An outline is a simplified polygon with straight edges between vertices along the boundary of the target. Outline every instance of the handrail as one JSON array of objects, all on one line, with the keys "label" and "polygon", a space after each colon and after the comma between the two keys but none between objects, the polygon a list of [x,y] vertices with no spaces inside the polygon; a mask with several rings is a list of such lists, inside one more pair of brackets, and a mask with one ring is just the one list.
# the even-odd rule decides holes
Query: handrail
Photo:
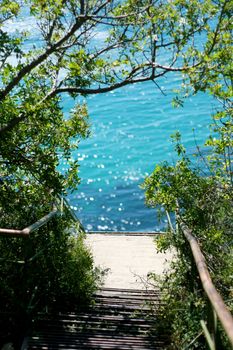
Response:
[{"label": "handrail", "polygon": [[65,207],[68,211],[74,221],[77,221],[78,220],[75,214],[73,209],[71,207],[69,203],[65,197],[58,195],[57,196],[57,197],[60,202],[61,208],[61,212],[63,212],[63,207]]},{"label": "handrail", "polygon": [[0,235],[15,236],[19,236],[23,237],[31,235],[29,234],[31,233],[45,224],[53,217],[57,215],[57,214],[61,212],[57,209],[53,209],[50,213],[44,216],[40,219],[34,223],[27,227],[21,230],[14,229],[10,229],[0,228]]},{"label": "handrail", "polygon": [[61,207],[61,212],[63,212],[63,207],[65,207],[67,211],[68,211],[72,219],[77,223],[78,223],[79,229],[80,231],[85,232],[85,230],[83,226],[77,217],[74,211],[71,207],[69,203],[66,198],[63,197],[59,195],[56,197],[59,199]]},{"label": "handrail", "polygon": [[[215,312],[221,323],[223,328],[225,331],[232,346],[233,346],[233,319],[232,315],[225,304],[221,296],[216,289],[211,279],[205,259],[202,253],[196,238],[192,234],[192,232],[184,222],[178,216],[178,221],[181,228],[185,237],[188,241],[190,245],[193,255],[198,271],[201,281],[202,285]],[[215,349],[214,339],[212,339],[213,344],[212,348],[209,342],[211,348]],[[203,328],[206,333],[205,323]],[[202,324],[203,327],[203,321]]]},{"label": "handrail", "polygon": [[52,218],[58,214],[62,214],[63,212],[63,206],[67,209],[73,220],[79,223],[79,227],[81,231],[85,232],[85,231],[82,225],[71,208],[68,202],[65,198],[58,195],[57,198],[59,201],[58,206],[60,203],[60,211],[56,208],[54,208],[51,212],[40,219],[31,225],[21,230],[15,229],[0,228],[0,236],[8,236],[25,237],[29,236],[33,231],[39,228],[45,224]]}]

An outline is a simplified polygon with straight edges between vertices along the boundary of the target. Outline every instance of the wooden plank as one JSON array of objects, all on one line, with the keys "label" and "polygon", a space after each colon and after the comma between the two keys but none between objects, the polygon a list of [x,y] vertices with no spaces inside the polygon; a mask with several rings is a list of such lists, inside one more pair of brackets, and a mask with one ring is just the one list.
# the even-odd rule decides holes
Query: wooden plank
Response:
[{"label": "wooden plank", "polygon": [[158,231],[152,232],[148,232],[142,231],[138,232],[132,231],[88,231],[87,234],[92,235],[96,234],[109,235],[114,235],[135,236],[154,236],[162,234],[165,234],[165,232]]},{"label": "wooden plank", "polygon": [[[143,309],[144,300],[143,295],[149,296],[140,290],[134,291],[112,289],[107,291],[111,295],[106,295],[106,290],[100,291],[97,297],[97,304],[90,308],[84,313],[61,313],[57,315],[40,314],[40,319],[35,322],[34,329],[35,334],[29,338],[28,347],[21,350],[44,349],[76,349],[83,350],[87,349],[110,350],[114,349],[129,350],[156,350],[164,349],[164,346],[167,342],[167,336],[161,333],[153,336],[149,336],[150,329],[154,321],[149,316],[150,308]],[[134,293],[136,297],[135,301],[133,297]],[[138,313],[139,317],[134,316]]]}]

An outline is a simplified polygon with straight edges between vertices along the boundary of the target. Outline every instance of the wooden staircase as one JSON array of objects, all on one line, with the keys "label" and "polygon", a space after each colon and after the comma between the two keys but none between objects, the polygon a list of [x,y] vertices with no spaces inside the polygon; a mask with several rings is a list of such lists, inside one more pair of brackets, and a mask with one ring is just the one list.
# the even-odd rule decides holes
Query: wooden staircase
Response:
[{"label": "wooden staircase", "polygon": [[25,341],[22,350],[43,349],[63,349],[67,350],[78,349],[82,350],[85,349],[108,350],[114,349],[123,350],[146,350],[153,349],[155,350],[164,349],[168,339],[167,335],[152,333],[153,326],[156,322],[156,311],[160,302],[159,297],[159,291],[157,291],[127,289],[106,288],[99,291],[95,296],[95,303],[86,312],[74,313],[60,313],[52,316],[47,314],[40,315],[39,319],[35,323],[31,334]]}]

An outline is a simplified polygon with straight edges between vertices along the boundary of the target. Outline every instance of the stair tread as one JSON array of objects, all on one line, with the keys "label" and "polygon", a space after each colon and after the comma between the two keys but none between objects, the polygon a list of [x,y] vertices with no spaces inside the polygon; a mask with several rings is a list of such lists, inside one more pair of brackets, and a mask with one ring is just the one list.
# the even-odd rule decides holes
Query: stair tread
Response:
[{"label": "stair tread", "polygon": [[153,291],[122,289],[106,288],[95,294],[96,301],[93,306],[83,312],[61,312],[52,315],[48,314],[40,314],[39,319],[34,323],[32,333],[28,338],[27,345],[21,350],[46,349],[78,349],[82,350],[89,349],[109,350],[113,349],[132,350],[148,350],[152,349],[157,350],[163,349],[168,340],[166,334],[150,334],[151,326],[155,323],[156,317],[150,310],[149,303],[155,306],[159,305],[159,290]]}]

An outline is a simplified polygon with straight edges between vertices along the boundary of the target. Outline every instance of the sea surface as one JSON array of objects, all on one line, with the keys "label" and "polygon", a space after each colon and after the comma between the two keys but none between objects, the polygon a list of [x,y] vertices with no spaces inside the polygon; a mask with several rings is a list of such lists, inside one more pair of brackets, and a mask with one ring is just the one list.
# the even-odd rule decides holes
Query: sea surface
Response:
[{"label": "sea surface", "polygon": [[[196,143],[202,145],[209,133],[209,124],[213,113],[215,109],[213,100],[205,94],[199,94],[188,99],[182,108],[173,108],[171,102],[175,94],[173,90],[181,84],[181,76],[172,74],[158,82],[163,93],[151,82],[126,87],[107,94],[90,96],[86,100],[90,114],[91,130],[91,136],[86,140],[82,141],[74,157],[78,157],[80,164],[80,173],[81,183],[77,190],[67,197],[77,216],[88,231],[156,231],[163,230],[166,225],[166,220],[159,221],[156,215],[156,210],[145,206],[144,193],[140,186],[144,180],[153,170],[156,165],[164,161],[175,163],[176,156],[169,136],[176,131],[180,131],[184,145],[190,154],[195,152]],[[69,109],[70,102],[68,97],[64,103],[65,110]]]},{"label": "sea surface", "polygon": [[[202,92],[186,100],[183,108],[173,108],[171,102],[175,95],[174,90],[180,87],[182,82],[181,75],[171,73],[158,81],[160,89],[152,82],[128,86],[110,93],[90,96],[85,100],[89,109],[91,128],[91,136],[81,142],[73,157],[79,159],[81,183],[77,190],[69,194],[67,198],[75,213],[88,231],[156,231],[163,230],[166,225],[166,220],[159,221],[156,215],[156,210],[148,208],[145,204],[143,191],[140,187],[144,180],[153,170],[156,165],[164,161],[175,163],[176,156],[169,136],[176,131],[180,131],[184,145],[189,153],[195,152],[195,143],[202,145],[209,133],[209,124],[215,109],[214,101]],[[24,8],[22,18],[7,27],[8,32],[13,32],[17,29],[30,29],[31,37],[26,44],[29,48],[41,46],[35,21],[29,17],[27,9]],[[73,101],[67,96],[64,100],[64,110],[66,114],[73,106]],[[103,40],[105,33],[101,32],[96,36],[95,40]],[[62,161],[60,167],[61,171],[67,165]]]}]

